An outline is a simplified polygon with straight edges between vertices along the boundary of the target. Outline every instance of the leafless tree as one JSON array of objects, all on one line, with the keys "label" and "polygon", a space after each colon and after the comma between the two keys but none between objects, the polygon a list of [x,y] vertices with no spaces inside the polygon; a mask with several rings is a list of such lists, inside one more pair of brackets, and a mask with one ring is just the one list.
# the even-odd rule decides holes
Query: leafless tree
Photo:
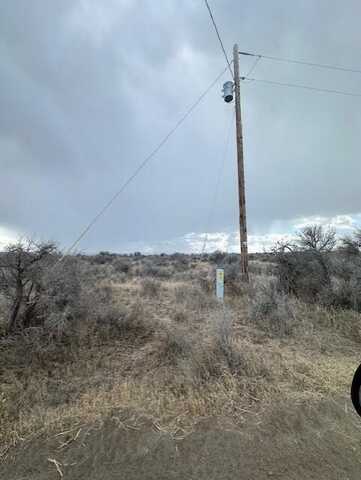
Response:
[{"label": "leafless tree", "polygon": [[298,233],[294,241],[286,241],[278,243],[273,251],[278,266],[277,270],[280,288],[287,293],[315,299],[321,290],[328,287],[331,282],[331,271],[330,254],[336,246],[336,233],[332,228],[326,229],[318,225],[311,225],[304,228]]},{"label": "leafless tree", "polygon": [[34,318],[40,299],[43,288],[42,279],[42,274],[45,268],[49,266],[55,260],[57,251],[56,246],[52,243],[37,243],[28,239],[9,246],[5,250],[0,256],[0,290],[7,298],[10,302],[10,310],[7,328],[7,333],[12,333],[18,329],[23,329],[29,326]]},{"label": "leafless tree", "polygon": [[318,263],[322,270],[321,280],[323,287],[329,286],[331,282],[331,274],[330,270],[331,268],[329,256],[328,254],[334,250],[337,242],[335,229],[331,228],[326,229],[320,225],[310,225],[312,226],[307,226],[301,230],[298,235],[298,242],[301,249],[309,253]]},{"label": "leafless tree", "polygon": [[301,249],[310,251],[319,252],[330,252],[335,248],[337,240],[336,239],[336,231],[332,228],[325,229],[320,225],[311,225],[303,228],[298,234],[298,244]]}]

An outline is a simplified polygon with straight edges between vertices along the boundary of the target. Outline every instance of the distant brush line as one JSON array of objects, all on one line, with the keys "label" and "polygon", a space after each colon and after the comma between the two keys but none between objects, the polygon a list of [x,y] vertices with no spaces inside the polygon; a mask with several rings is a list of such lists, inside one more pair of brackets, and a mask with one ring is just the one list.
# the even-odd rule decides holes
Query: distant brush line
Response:
[{"label": "distant brush line", "polygon": [[263,79],[253,78],[248,77],[244,76],[245,77],[241,77],[241,80],[245,80],[272,85],[273,86],[282,86],[286,87],[303,89],[317,92],[321,92],[330,94],[334,94],[353,97],[361,97],[361,93],[338,90],[319,88],[306,85],[289,83],[285,82],[281,82]]},{"label": "distant brush line", "polygon": [[336,65],[325,64],[321,63],[305,61],[287,58],[266,55],[249,52],[239,51],[239,55],[249,56],[267,59],[281,62],[297,64],[315,67],[323,69],[335,70],[340,71],[355,73],[361,74],[361,69],[347,67]]}]

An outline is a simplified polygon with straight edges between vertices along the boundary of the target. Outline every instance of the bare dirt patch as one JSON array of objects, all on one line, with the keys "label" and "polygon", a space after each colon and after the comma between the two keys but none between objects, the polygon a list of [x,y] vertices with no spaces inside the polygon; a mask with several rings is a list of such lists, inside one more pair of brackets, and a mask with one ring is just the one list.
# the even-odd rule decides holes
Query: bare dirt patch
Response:
[{"label": "bare dirt patch", "polygon": [[35,437],[7,455],[0,469],[1,477],[10,480],[25,478],[33,480],[66,478],[73,479],[165,479],[249,479],[264,480],[272,478],[291,480],[319,479],[323,480],[358,479],[361,466],[360,455],[360,439],[361,429],[358,419],[344,407],[351,408],[349,403],[338,399],[288,404],[283,403],[259,415],[249,414],[242,426],[237,426],[223,418],[207,418],[197,424],[192,433],[184,436],[163,430],[149,418],[136,416],[130,410],[122,412],[115,410],[100,422],[75,426],[68,431]]}]

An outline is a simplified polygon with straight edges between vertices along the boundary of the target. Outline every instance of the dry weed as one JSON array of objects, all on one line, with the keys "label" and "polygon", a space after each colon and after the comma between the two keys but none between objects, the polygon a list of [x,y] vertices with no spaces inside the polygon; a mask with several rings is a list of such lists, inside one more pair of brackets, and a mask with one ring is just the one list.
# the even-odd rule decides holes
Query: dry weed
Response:
[{"label": "dry weed", "polygon": [[154,279],[151,278],[141,279],[141,294],[146,297],[153,298],[158,297],[160,293],[161,289],[161,285],[160,282]]},{"label": "dry weed", "polygon": [[[360,340],[360,315],[355,312],[322,308],[316,305],[307,305],[280,294],[266,275],[255,276],[249,302],[245,295],[233,297],[224,308],[215,300],[213,292],[199,285],[199,278],[210,274],[205,264],[194,260],[192,270],[184,257],[150,259],[159,268],[166,269],[171,265],[182,275],[195,277],[178,285],[174,278],[162,283],[154,279],[128,279],[126,284],[118,282],[110,263],[92,265],[86,260],[86,271],[94,276],[83,285],[84,314],[71,328],[63,326],[70,334],[54,339],[40,330],[31,330],[23,339],[12,337],[0,342],[1,367],[0,378],[0,443],[8,446],[35,432],[59,429],[100,419],[115,409],[131,409],[149,415],[167,428],[190,428],[199,418],[221,416],[240,421],[245,412],[266,408],[280,399],[309,398],[332,395],[349,388],[350,378],[359,356],[357,344]],[[144,260],[135,257],[129,259],[132,271]],[[113,272],[110,279],[96,269]],[[243,314],[249,305],[249,317]]]}]

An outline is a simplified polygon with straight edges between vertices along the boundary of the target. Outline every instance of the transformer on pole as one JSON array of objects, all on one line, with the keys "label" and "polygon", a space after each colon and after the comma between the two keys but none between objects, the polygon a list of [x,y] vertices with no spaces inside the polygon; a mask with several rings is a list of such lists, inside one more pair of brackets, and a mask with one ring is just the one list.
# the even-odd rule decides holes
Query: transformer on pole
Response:
[{"label": "transformer on pole", "polygon": [[232,102],[233,98],[234,87],[234,83],[232,81],[228,81],[224,83],[223,88],[223,97],[225,102],[228,103]]}]

